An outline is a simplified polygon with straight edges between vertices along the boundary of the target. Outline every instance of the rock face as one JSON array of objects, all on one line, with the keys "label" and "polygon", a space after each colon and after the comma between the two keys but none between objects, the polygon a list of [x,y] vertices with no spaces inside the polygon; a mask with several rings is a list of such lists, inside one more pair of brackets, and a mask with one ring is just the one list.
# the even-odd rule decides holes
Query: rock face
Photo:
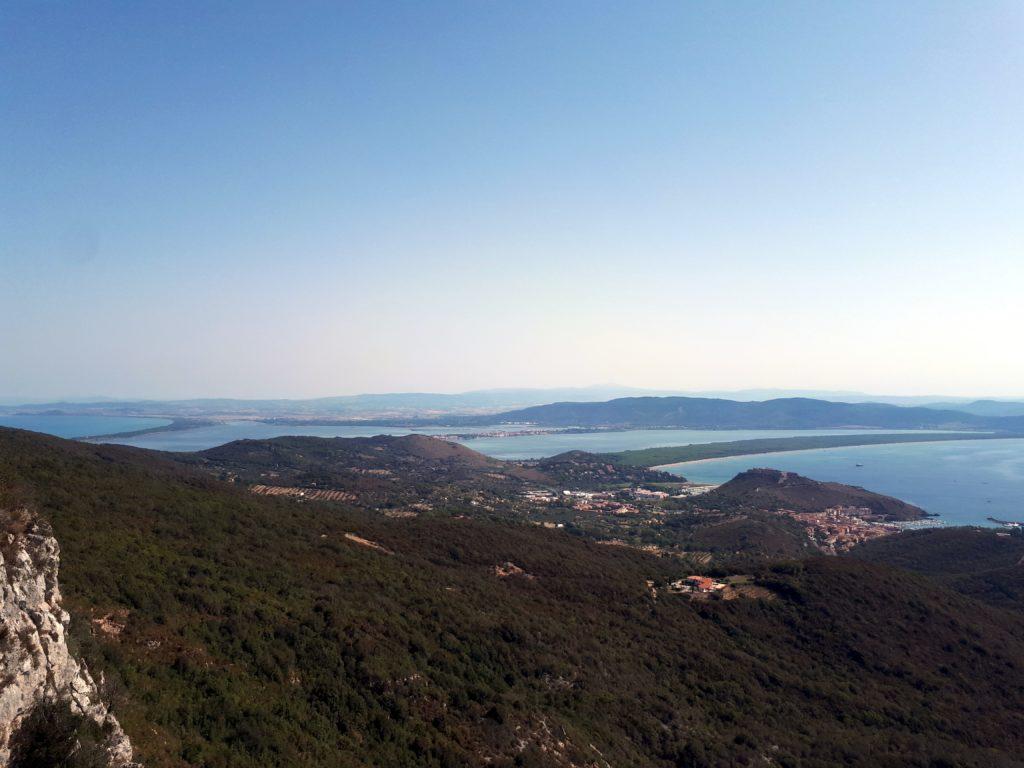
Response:
[{"label": "rock face", "polygon": [[110,766],[132,766],[132,749],[129,739],[101,699],[96,685],[85,665],[74,658],[67,647],[66,636],[70,617],[62,607],[58,583],[59,545],[46,526],[26,509],[0,512],[0,767],[10,764],[12,739],[25,719],[42,703],[66,705],[73,714],[91,719],[102,729]]}]

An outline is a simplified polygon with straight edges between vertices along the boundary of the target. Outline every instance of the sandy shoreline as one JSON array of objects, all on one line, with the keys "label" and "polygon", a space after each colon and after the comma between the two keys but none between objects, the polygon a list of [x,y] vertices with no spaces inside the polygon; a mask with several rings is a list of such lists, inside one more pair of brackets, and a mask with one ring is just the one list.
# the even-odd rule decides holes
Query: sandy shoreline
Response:
[{"label": "sandy shoreline", "polygon": [[871,443],[837,446],[792,449],[762,452],[740,453],[724,456],[701,458],[650,466],[649,469],[656,470],[665,470],[675,467],[746,457],[767,456],[782,454],[805,453],[838,450],[852,448],[868,448],[898,445],[914,445],[938,443],[972,442],[981,439],[1024,439],[1018,436],[983,438],[978,437],[957,439],[898,441],[882,443]]}]

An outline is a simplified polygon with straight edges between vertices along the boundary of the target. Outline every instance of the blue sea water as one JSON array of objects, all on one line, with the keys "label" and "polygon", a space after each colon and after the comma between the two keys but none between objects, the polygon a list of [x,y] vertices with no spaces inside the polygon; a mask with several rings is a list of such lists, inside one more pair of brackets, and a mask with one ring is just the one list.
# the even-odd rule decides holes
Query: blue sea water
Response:
[{"label": "blue sea water", "polygon": [[667,470],[696,482],[721,483],[750,468],[767,467],[794,472],[822,481],[833,481],[859,486],[907,501],[939,515],[939,520],[945,525],[994,525],[987,518],[1024,521],[1024,439],[993,440],[900,444],[826,449],[714,459],[677,465]]},{"label": "blue sea water", "polygon": [[34,415],[0,415],[0,426],[10,427],[40,432],[66,438],[74,438],[133,431],[168,425],[170,420],[157,418],[50,414]]}]

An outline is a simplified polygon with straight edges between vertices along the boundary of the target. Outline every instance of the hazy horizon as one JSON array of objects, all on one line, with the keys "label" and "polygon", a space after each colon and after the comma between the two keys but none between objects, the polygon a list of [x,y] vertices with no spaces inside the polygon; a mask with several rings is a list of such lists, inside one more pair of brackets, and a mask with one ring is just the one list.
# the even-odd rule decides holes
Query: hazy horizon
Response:
[{"label": "hazy horizon", "polygon": [[0,406],[34,405],[54,403],[97,404],[108,402],[178,402],[211,400],[264,401],[301,401],[340,398],[377,397],[416,395],[451,396],[508,392],[571,392],[583,395],[593,391],[595,400],[634,396],[682,396],[748,400],[802,397],[827,400],[831,397],[853,401],[861,397],[867,400],[902,400],[920,402],[963,402],[989,400],[1012,402],[1024,402],[1024,395],[994,396],[982,394],[949,393],[945,394],[913,392],[902,393],[884,392],[863,392],[855,390],[824,390],[800,388],[766,387],[726,389],[688,390],[673,388],[631,386],[611,384],[590,384],[544,387],[492,387],[468,390],[438,391],[416,390],[398,390],[386,392],[356,392],[323,394],[306,397],[293,397],[286,394],[246,397],[237,397],[230,395],[204,395],[180,397],[114,396],[101,394],[85,395],[68,395],[50,398],[7,396],[0,394]]},{"label": "hazy horizon", "polygon": [[314,397],[371,392],[445,392],[600,381],[683,391],[780,388],[1014,398],[1024,392],[1024,358],[1015,353],[1024,319],[1024,99],[1024,7],[1017,3],[700,4],[646,3],[387,4],[15,3],[0,7],[0,302],[3,399],[55,400],[85,392],[123,398]]}]

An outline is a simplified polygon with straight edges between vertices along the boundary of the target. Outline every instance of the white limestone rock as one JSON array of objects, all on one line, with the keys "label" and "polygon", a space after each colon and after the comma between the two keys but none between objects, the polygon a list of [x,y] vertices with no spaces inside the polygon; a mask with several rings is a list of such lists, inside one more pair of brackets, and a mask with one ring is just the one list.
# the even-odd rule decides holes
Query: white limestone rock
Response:
[{"label": "white limestone rock", "polygon": [[67,633],[70,617],[62,607],[58,582],[59,546],[49,530],[27,509],[0,512],[0,766],[8,766],[11,756],[10,741],[22,723],[41,702],[55,702],[91,719],[101,727],[105,736],[110,765],[118,768],[133,766],[131,743],[116,719],[101,699],[96,685],[85,665],[73,657],[67,646]]}]

